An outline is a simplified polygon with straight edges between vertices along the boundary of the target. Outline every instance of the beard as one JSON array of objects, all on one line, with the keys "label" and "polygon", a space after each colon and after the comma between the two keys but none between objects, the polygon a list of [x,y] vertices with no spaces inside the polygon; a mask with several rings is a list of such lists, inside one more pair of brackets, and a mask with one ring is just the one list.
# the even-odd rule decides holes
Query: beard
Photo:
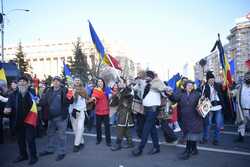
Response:
[{"label": "beard", "polygon": [[250,85],[250,79],[246,80],[245,79],[245,83],[248,85]]},{"label": "beard", "polygon": [[23,97],[24,97],[28,90],[28,86],[18,86],[19,91]]}]

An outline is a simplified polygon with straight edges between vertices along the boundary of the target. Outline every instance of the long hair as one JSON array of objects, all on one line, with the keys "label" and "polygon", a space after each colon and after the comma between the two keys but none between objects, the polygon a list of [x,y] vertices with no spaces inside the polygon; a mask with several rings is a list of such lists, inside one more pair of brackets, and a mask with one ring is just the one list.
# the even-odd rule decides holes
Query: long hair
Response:
[{"label": "long hair", "polygon": [[105,91],[106,86],[105,82],[103,78],[97,78],[97,83],[96,83],[98,87],[98,80],[101,80],[103,82],[103,86],[102,90]]}]

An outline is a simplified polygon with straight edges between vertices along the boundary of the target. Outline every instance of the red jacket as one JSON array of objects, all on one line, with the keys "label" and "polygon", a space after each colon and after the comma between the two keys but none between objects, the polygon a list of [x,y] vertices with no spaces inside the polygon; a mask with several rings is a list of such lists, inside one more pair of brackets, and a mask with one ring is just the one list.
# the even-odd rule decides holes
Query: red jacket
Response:
[{"label": "red jacket", "polygon": [[96,99],[96,105],[95,110],[96,108],[96,115],[101,115],[99,116],[105,115],[109,115],[109,111],[110,111],[109,107],[109,103],[108,98],[103,91],[104,90],[102,90],[99,88],[94,88],[93,92],[92,97],[95,97]]}]

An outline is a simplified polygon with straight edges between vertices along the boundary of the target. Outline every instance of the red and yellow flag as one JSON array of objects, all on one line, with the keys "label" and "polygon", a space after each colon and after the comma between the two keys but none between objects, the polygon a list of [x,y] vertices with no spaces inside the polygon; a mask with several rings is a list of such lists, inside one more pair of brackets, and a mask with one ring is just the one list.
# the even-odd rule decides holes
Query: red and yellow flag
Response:
[{"label": "red and yellow flag", "polygon": [[100,88],[94,88],[92,95],[94,97],[99,98],[104,95],[104,91]]},{"label": "red and yellow flag", "polygon": [[228,61],[226,54],[224,57],[225,66],[224,73],[224,84],[230,87],[232,86],[233,82],[230,70],[230,65]]},{"label": "red and yellow flag", "polygon": [[32,101],[33,103],[30,111],[26,117],[24,121],[25,123],[30,125],[34,127],[38,126],[37,125],[37,117],[38,119],[37,106],[35,101],[32,97]]},{"label": "red and yellow flag", "polygon": [[108,65],[121,71],[122,71],[122,68],[119,61],[115,58],[109,54],[105,54],[104,58],[103,59],[103,63]]}]

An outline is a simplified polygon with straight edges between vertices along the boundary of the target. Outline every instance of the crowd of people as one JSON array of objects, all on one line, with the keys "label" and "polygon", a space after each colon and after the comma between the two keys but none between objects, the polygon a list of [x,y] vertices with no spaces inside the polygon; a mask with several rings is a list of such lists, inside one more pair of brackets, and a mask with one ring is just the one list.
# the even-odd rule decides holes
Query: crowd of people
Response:
[{"label": "crowd of people", "polygon": [[[82,150],[86,144],[84,138],[84,131],[91,131],[92,127],[96,126],[96,144],[99,145],[102,141],[102,127],[104,127],[106,145],[113,151],[117,151],[123,149],[133,148],[131,154],[136,157],[142,155],[150,134],[153,143],[152,148],[149,152],[150,155],[156,154],[160,152],[159,136],[157,128],[161,128],[166,142],[173,143],[179,142],[186,145],[184,152],[179,155],[180,159],[186,160],[198,154],[198,150],[197,145],[208,143],[212,138],[212,144],[217,145],[221,143],[220,138],[221,131],[224,127],[224,114],[230,107],[225,101],[225,94],[235,99],[234,103],[236,116],[235,121],[238,128],[239,137],[235,141],[243,143],[246,130],[246,126],[250,118],[250,71],[244,75],[244,82],[237,85],[233,88],[227,89],[220,83],[215,82],[215,75],[209,70],[206,75],[206,81],[197,86],[194,82],[185,77],[180,80],[175,90],[169,87],[167,82],[162,82],[154,71],[147,71],[140,74],[130,83],[122,78],[117,82],[108,86],[104,79],[100,78],[93,81],[83,84],[79,76],[75,76],[72,86],[65,84],[59,76],[54,77],[50,86],[40,82],[39,91],[35,90],[34,85],[31,80],[24,76],[20,77],[17,81],[12,81],[9,88],[3,85],[0,89],[0,142],[4,144],[3,117],[9,118],[10,131],[12,136],[16,136],[19,152],[19,156],[12,162],[17,163],[29,159],[29,165],[35,164],[38,160],[38,156],[45,156],[56,154],[56,162],[65,158],[67,152],[66,147],[67,139],[66,132],[70,122],[74,135],[73,152],[78,152]],[[209,99],[212,105],[208,114],[203,118],[196,109],[202,96]],[[37,153],[36,136],[45,128],[48,141],[47,146]],[[36,125],[29,124],[26,119],[36,103],[38,116]],[[133,143],[131,130],[135,127],[140,142],[137,146]],[[116,141],[112,144],[111,135],[111,124],[114,124],[116,128]],[[212,137],[209,136],[211,127],[215,123],[214,133]],[[122,142],[125,137],[126,143]],[[181,134],[177,134],[181,129]]]}]

